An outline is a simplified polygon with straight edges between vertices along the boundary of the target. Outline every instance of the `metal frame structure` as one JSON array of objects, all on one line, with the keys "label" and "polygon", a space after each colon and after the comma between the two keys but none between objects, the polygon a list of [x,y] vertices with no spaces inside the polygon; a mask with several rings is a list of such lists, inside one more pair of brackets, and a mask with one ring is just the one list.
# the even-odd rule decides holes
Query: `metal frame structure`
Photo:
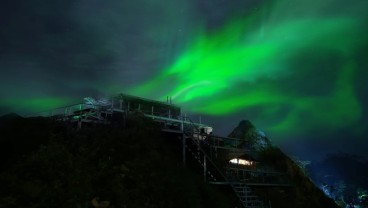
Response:
[{"label": "metal frame structure", "polygon": [[50,116],[62,121],[67,121],[72,123],[76,123],[78,128],[82,128],[85,124],[110,124],[116,115],[125,118],[128,114],[139,113],[147,117],[160,124],[161,132],[175,133],[182,143],[182,156],[183,164],[185,167],[188,154],[203,167],[203,180],[215,185],[230,185],[242,204],[244,208],[263,208],[270,207],[270,203],[263,202],[254,192],[252,187],[257,186],[290,186],[287,175],[270,169],[263,169],[256,164],[251,166],[234,165],[229,163],[230,158],[237,158],[243,155],[252,155],[254,150],[247,142],[246,140],[219,136],[204,132],[203,129],[211,127],[205,124],[192,122],[188,117],[182,115],[181,108],[172,104],[169,98],[166,103],[124,94],[120,94],[109,99],[109,102],[99,103],[82,103],[61,108],[55,109],[45,115]]}]

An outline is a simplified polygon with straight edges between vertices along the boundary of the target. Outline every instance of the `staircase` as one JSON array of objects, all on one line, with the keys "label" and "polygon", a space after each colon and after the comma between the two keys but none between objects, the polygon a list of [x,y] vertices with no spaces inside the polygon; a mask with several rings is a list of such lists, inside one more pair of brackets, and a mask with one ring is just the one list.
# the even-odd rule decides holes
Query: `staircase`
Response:
[{"label": "staircase", "polygon": [[[207,164],[206,165],[208,159],[206,157],[199,149],[193,150],[193,147],[186,145],[186,149],[190,154],[198,163],[198,164],[202,166],[203,170],[203,176],[205,181],[209,180],[210,181],[218,181],[218,176],[215,176],[214,173],[215,171],[212,172],[208,167]],[[203,161],[207,160],[206,161],[206,162]]]},{"label": "staircase", "polygon": [[[191,156],[203,167],[203,174],[204,180],[212,184],[225,185],[230,185],[236,195],[244,208],[266,208],[270,207],[267,204],[260,200],[258,196],[254,192],[250,186],[245,183],[240,181],[240,180],[235,178],[231,175],[229,171],[225,171],[226,174],[223,174],[223,170],[222,172],[211,159],[200,146],[197,146],[198,143],[195,143],[191,145],[186,145],[186,149]],[[187,137],[187,139],[193,139],[188,137]],[[226,182],[220,182],[224,180]]]},{"label": "staircase", "polygon": [[[192,145],[185,145],[187,150],[203,168],[204,180],[212,184],[223,185],[230,185],[236,195],[244,208],[270,208],[272,203],[263,201],[253,190],[254,187],[285,187],[292,186],[288,174],[284,172],[279,172],[268,166],[257,162],[254,166],[249,166],[229,163],[230,159],[237,158],[243,155],[247,155],[251,158],[257,154],[247,141],[235,138],[222,137],[211,135],[201,134],[198,125],[183,126],[184,139],[188,139],[192,141]],[[192,123],[189,118],[189,123]]]},{"label": "staircase", "polygon": [[252,190],[252,188],[244,183],[232,182],[234,183],[230,183],[231,186],[234,191],[240,200],[242,204],[245,208],[269,208],[268,204],[267,206],[263,201],[262,202],[259,198]]},{"label": "staircase", "polygon": [[[221,170],[216,162],[217,149],[225,148],[224,142],[217,139],[217,141],[213,140],[211,141],[210,137],[206,138],[207,142],[203,140],[204,135],[200,135],[198,130],[195,125],[192,125],[191,128],[186,127],[186,129],[191,129],[191,131],[184,131],[184,135],[182,139],[191,141],[191,144],[186,143],[185,147],[187,151],[197,162],[199,164],[203,167],[203,176],[205,181],[213,184],[230,185],[232,189],[238,198],[240,202],[244,208],[269,208],[270,206],[266,203],[261,200],[247,183],[242,181],[242,178],[236,177],[230,173],[233,169],[230,167],[226,167]],[[235,148],[240,145],[238,140],[234,138],[235,146],[233,143],[233,147],[226,147],[232,149],[235,155],[244,154],[245,150],[240,148]]]}]

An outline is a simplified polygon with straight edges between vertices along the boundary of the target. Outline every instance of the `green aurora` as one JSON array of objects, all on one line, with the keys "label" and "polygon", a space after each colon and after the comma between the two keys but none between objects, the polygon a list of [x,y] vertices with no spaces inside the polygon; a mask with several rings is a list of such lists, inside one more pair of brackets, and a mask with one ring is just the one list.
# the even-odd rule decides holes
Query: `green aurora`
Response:
[{"label": "green aurora", "polygon": [[39,96],[41,97],[27,98],[10,98],[2,100],[0,104],[6,106],[12,106],[14,111],[24,114],[24,116],[41,115],[51,115],[52,111],[60,107],[67,106],[73,104],[80,103],[80,100],[78,103],[78,100],[70,98],[64,97],[51,97]]},{"label": "green aurora", "polygon": [[[368,130],[368,89],[366,85],[368,63],[367,59],[368,47],[368,0],[353,0],[349,2],[338,0],[310,1],[306,0],[241,1],[177,1],[170,3],[163,1],[152,2],[147,0],[117,1],[82,1],[76,5],[74,1],[50,3],[46,1],[24,7],[3,7],[3,15],[13,17],[10,22],[4,17],[3,30],[0,34],[1,47],[0,70],[1,89],[0,94],[0,113],[15,112],[24,116],[47,113],[56,108],[81,102],[83,97],[104,97],[122,92],[151,99],[165,101],[167,96],[171,96],[173,103],[182,107],[185,113],[202,115],[202,121],[214,127],[216,134],[226,134],[242,119],[249,119],[278,144],[290,144],[294,147],[305,149],[304,143],[312,149],[321,144],[315,140],[326,142],[326,149],[334,140],[334,148],[343,150],[350,145],[350,151],[356,151],[366,155],[365,141]],[[197,115],[191,115],[197,121]]]},{"label": "green aurora", "polygon": [[354,80],[359,70],[356,63],[356,53],[364,43],[365,25],[365,17],[361,16],[367,3],[346,6],[345,11],[326,11],[326,8],[333,8],[334,1],[299,1],[294,7],[291,1],[280,1],[280,2],[241,17],[235,17],[219,29],[207,30],[202,26],[196,36],[170,66],[166,67],[154,78],[128,91],[133,94],[146,97],[155,97],[164,100],[167,95],[172,96],[173,102],[183,106],[195,113],[218,116],[231,115],[253,111],[258,111],[252,114],[258,124],[263,120],[273,120],[265,125],[267,131],[274,134],[284,132],[288,134],[323,129],[332,131],[338,128],[356,125],[362,115],[362,107],[354,90]]}]

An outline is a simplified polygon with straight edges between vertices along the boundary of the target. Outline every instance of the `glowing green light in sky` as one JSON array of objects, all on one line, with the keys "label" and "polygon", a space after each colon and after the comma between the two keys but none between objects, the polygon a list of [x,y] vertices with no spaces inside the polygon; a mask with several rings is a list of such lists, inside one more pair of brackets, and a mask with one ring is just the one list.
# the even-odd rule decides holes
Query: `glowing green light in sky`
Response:
[{"label": "glowing green light in sky", "polygon": [[38,115],[37,113],[47,112],[51,112],[51,110],[52,110],[59,107],[69,105],[74,102],[76,101],[70,98],[52,97],[40,97],[38,98],[17,98],[12,99],[12,98],[1,100],[0,104],[0,108],[2,106],[9,106],[13,109],[11,110],[16,112],[22,114],[25,112],[27,113],[23,116],[27,116],[31,111],[33,113],[29,115]]},{"label": "glowing green light in sky", "polygon": [[[254,107],[262,107],[264,112],[268,112],[268,116],[280,116],[280,109],[285,108],[286,114],[268,129],[273,131],[298,130],[298,125],[307,125],[311,128],[318,126],[328,128],[334,128],[356,122],[361,114],[361,108],[353,89],[354,73],[357,69],[354,65],[354,53],[362,43],[364,34],[362,27],[363,20],[355,13],[361,5],[349,6],[349,12],[324,14],[324,8],[334,1],[313,2],[300,0],[295,7],[286,6],[291,1],[284,1],[274,6],[268,16],[264,18],[265,10],[247,17],[234,20],[218,30],[207,32],[203,29],[182,54],[174,61],[172,65],[162,70],[158,76],[138,87],[130,91],[135,94],[148,97],[157,96],[161,99],[170,94],[176,103],[186,106],[193,111],[213,115],[226,115],[247,110]],[[321,86],[321,91],[328,86],[331,90],[320,95],[311,93],[307,95],[302,94],[302,86],[313,83],[314,79],[306,80],[299,74],[314,74],[308,77],[318,77],[326,68],[318,63],[319,59],[328,56],[337,57],[342,64],[338,66],[326,66],[333,69],[327,83],[314,83]],[[310,67],[303,67],[310,62],[315,63]],[[296,84],[290,84],[293,80],[299,80]],[[299,58],[306,53],[306,59]],[[254,119],[262,120],[260,116]]]}]

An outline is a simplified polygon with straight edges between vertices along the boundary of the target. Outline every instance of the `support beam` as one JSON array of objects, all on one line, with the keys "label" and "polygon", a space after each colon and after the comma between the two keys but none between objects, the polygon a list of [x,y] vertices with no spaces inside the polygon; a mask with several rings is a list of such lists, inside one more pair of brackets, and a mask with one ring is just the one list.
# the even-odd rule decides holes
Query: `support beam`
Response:
[{"label": "support beam", "polygon": [[204,182],[206,182],[206,175],[207,171],[206,164],[206,157],[204,154],[204,166],[203,164],[204,170]]},{"label": "support beam", "polygon": [[182,150],[183,164],[184,168],[186,165],[186,138],[184,132],[184,120],[182,119],[181,127],[182,137]]},{"label": "support beam", "polygon": [[186,164],[186,139],[183,133],[182,138],[182,151],[183,165],[185,168]]}]

